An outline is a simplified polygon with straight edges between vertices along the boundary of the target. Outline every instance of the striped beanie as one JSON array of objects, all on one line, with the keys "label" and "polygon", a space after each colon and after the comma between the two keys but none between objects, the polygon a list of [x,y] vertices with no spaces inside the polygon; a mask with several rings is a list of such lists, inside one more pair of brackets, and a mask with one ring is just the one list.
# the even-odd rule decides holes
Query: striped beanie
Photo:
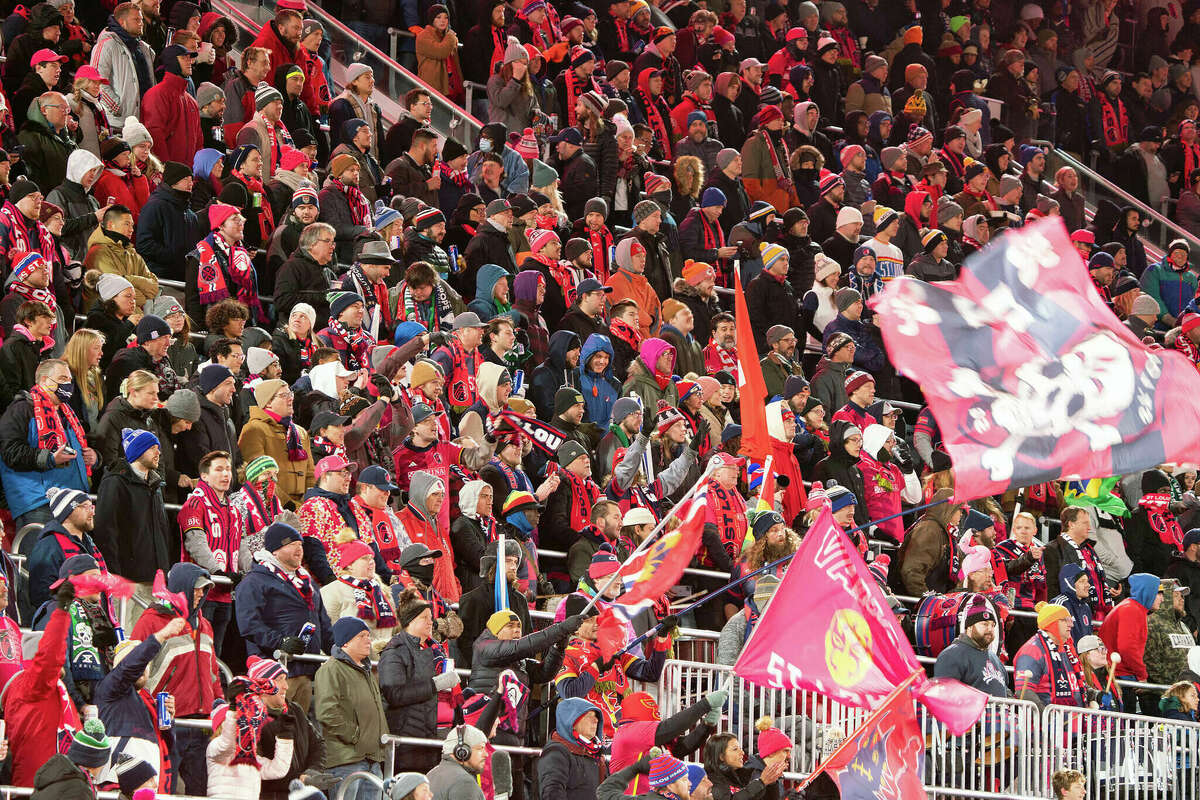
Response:
[{"label": "striped beanie", "polygon": [[946,235],[942,230],[934,228],[928,231],[922,236],[921,240],[923,248],[926,253],[931,253],[941,240],[946,240]]},{"label": "striped beanie", "polygon": [[272,469],[278,470],[278,465],[274,458],[267,455],[263,455],[253,459],[245,466],[245,474],[247,482],[253,483],[266,471]]},{"label": "striped beanie", "polygon": [[384,203],[382,200],[377,200],[373,210],[373,229],[378,232],[384,230],[395,221],[402,219],[401,212]]},{"label": "striped beanie", "polygon": [[644,177],[644,192],[647,196],[651,196],[659,192],[670,190],[671,186],[670,180],[666,177],[654,172],[647,172]]},{"label": "striped beanie", "polygon": [[608,544],[602,544],[592,558],[588,568],[588,576],[595,580],[612,575],[620,569],[621,564]]},{"label": "striped beanie", "polygon": [[529,507],[539,508],[539,504],[532,494],[526,491],[511,491],[507,497],[502,507],[502,514],[506,517],[510,514],[517,511],[522,511]]},{"label": "striped beanie", "polygon": [[280,675],[286,674],[284,667],[276,661],[255,656],[250,656],[247,662],[247,676],[252,679],[259,680],[272,680]]},{"label": "striped beanie", "polygon": [[562,242],[557,234],[551,230],[538,228],[527,233],[527,238],[531,252],[536,254],[540,252],[544,247],[552,242]]},{"label": "striped beanie", "polygon": [[317,192],[311,184],[303,184],[293,193],[291,201],[291,208],[295,209],[302,205],[308,204],[319,207],[319,201]]},{"label": "striped beanie", "polygon": [[50,500],[50,508],[53,518],[59,522],[63,522],[70,516],[74,509],[89,499],[87,493],[81,490],[52,487],[45,492]]},{"label": "striped beanie", "polygon": [[649,777],[649,781],[652,788],[659,788],[667,786],[679,779],[687,776],[687,767],[684,762],[668,754],[664,753],[651,759]]},{"label": "striped beanie", "polygon": [[844,147],[840,154],[840,160],[844,169],[849,167],[850,162],[857,156],[861,154],[865,154],[865,150],[861,145],[852,144]]},{"label": "striped beanie", "polygon": [[68,750],[67,756],[73,764],[85,768],[98,768],[108,763],[111,752],[111,743],[106,734],[104,725],[97,717],[85,721],[81,729],[75,732]]},{"label": "striped beanie", "polygon": [[213,702],[213,707],[210,713],[210,722],[213,732],[219,731],[229,711],[229,703],[223,698],[215,698]]},{"label": "striped beanie", "polygon": [[760,243],[760,256],[763,262],[763,266],[764,270],[768,270],[777,262],[782,258],[788,258],[788,251],[780,245],[772,243]]},{"label": "striped beanie", "polygon": [[425,230],[440,222],[445,223],[445,218],[442,212],[436,208],[431,207],[423,209],[416,214],[413,219],[414,226],[419,230]]},{"label": "striped beanie", "polygon": [[9,261],[13,263],[12,272],[16,279],[21,279],[27,274],[36,270],[38,266],[44,263],[41,254],[36,251],[31,251]]},{"label": "striped beanie", "polygon": [[658,412],[656,420],[656,432],[660,437],[676,423],[685,421],[685,418],[677,408],[672,406],[667,406]]},{"label": "striped beanie", "polygon": [[838,186],[843,186],[844,182],[842,178],[839,174],[830,172],[820,179],[819,186],[819,194],[823,196]]},{"label": "striped beanie", "polygon": [[255,105],[256,110],[260,111],[266,106],[272,102],[277,100],[282,101],[282,96],[278,89],[265,82],[260,82],[256,88],[254,93]]}]

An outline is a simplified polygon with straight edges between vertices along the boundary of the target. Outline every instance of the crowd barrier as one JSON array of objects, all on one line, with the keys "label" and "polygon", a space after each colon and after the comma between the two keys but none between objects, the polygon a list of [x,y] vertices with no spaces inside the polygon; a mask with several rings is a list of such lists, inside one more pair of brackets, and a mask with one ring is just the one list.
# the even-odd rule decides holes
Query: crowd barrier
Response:
[{"label": "crowd barrier", "polygon": [[[1048,797],[1051,793],[1050,777],[1058,769],[1078,769],[1088,777],[1088,798],[1120,797],[1126,800],[1200,800],[1200,724],[1082,708],[1050,706],[1042,710],[1031,700],[991,698],[980,720],[962,736],[952,736],[920,705],[916,711],[925,739],[925,784],[932,793],[962,797]],[[754,752],[757,719],[766,715],[795,743],[790,770],[805,776],[829,756],[866,717],[871,710],[849,708],[813,692],[780,690],[751,684],[734,675],[729,666],[669,660],[658,687],[660,708],[664,719],[703,698],[706,693],[725,687],[730,693],[721,729],[734,734],[748,753]]]}]

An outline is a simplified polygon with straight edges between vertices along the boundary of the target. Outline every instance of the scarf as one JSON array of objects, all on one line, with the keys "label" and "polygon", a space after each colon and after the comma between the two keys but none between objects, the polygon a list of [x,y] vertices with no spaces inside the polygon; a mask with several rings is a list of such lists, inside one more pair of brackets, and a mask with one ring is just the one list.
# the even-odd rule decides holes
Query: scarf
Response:
[{"label": "scarf", "polygon": [[[738,559],[747,530],[746,503],[736,489],[727,490],[714,479],[709,479],[707,483],[708,505],[714,520],[722,546],[733,562]],[[701,563],[709,567],[716,566],[706,549],[701,552]]]},{"label": "scarf", "polygon": [[353,590],[353,595],[356,605],[356,618],[370,622],[374,622],[376,627],[382,629],[388,629],[396,626],[397,622],[392,606],[382,589],[376,581],[368,579],[359,579],[348,576],[344,576],[338,579]]},{"label": "scarf", "polygon": [[260,480],[257,485],[249,482],[245,483],[241,490],[242,496],[246,498],[245,509],[246,517],[243,521],[244,534],[253,534],[265,530],[282,510],[282,506],[275,493],[277,485],[275,481]]},{"label": "scarf", "polygon": [[1190,177],[1193,170],[1200,166],[1200,142],[1193,141],[1192,145],[1181,142],[1180,143],[1184,159],[1183,177],[1185,182],[1185,187],[1190,189],[1194,186]]},{"label": "scarf", "polygon": [[[258,224],[262,242],[268,242],[275,227],[273,210],[269,202],[260,202],[258,208]],[[266,198],[265,190],[262,181],[258,178],[254,178],[246,175],[239,170],[232,170],[232,176],[242,182],[253,197],[257,196],[261,200]]]},{"label": "scarf", "polygon": [[1109,147],[1117,147],[1125,144],[1128,140],[1128,133],[1129,119],[1125,105],[1120,99],[1112,100],[1105,93],[1099,96],[1101,115],[1101,124],[1105,145]]},{"label": "scarf", "polygon": [[1168,510],[1171,499],[1170,493],[1152,493],[1144,495],[1138,504],[1146,513],[1147,521],[1162,543],[1170,545],[1177,550],[1182,551],[1183,533],[1179,524],[1173,513]]},{"label": "scarf", "polygon": [[[985,189],[978,193],[974,192],[968,188],[964,188],[963,193],[983,204],[989,211],[1000,210],[994,199]],[[964,232],[964,239],[970,238]],[[902,191],[906,191],[906,187],[902,187]],[[972,242],[978,243],[971,239]]]},{"label": "scarf", "polygon": [[[694,209],[702,228],[704,250],[716,250],[725,246],[726,242],[723,230],[719,224],[709,221],[702,209]],[[728,259],[714,258],[714,262],[717,266],[717,284],[727,288],[732,286],[732,265]],[[774,158],[774,152],[768,141],[768,149]]]},{"label": "scarf", "polygon": [[960,180],[963,180],[965,176],[965,160],[963,156],[946,149],[944,146],[939,152],[940,159],[948,165],[953,175]]},{"label": "scarf", "polygon": [[233,283],[236,298],[249,307],[252,321],[265,320],[266,316],[258,296],[257,277],[251,257],[247,250],[239,245],[229,245],[219,233],[213,231],[196,245],[199,267],[197,276],[200,303],[208,305],[232,296],[225,276]]},{"label": "scarf", "polygon": [[727,371],[737,379],[738,373],[738,363],[735,349],[722,347],[715,339],[715,335],[704,352],[710,374],[723,369]]},{"label": "scarf", "polygon": [[602,284],[606,284],[610,276],[610,269],[612,250],[614,243],[613,235],[607,226],[602,224],[599,229],[594,230],[589,227],[585,228],[592,255],[593,269]]},{"label": "scarf", "polygon": [[293,421],[291,416],[282,416],[263,408],[263,413],[274,421],[282,425],[286,431],[286,443],[289,461],[296,462],[307,460],[308,454],[303,445],[303,440],[298,427]]},{"label": "scarf", "polygon": [[413,297],[407,282],[400,283],[401,291],[401,305],[400,314],[395,321],[415,321],[420,323],[430,332],[439,330],[441,321],[453,316],[454,312],[447,295],[441,285],[436,285],[428,301],[419,304]]},{"label": "scarf", "polygon": [[[219,571],[236,571],[239,549],[243,534],[241,517],[227,500],[222,500],[211,486],[202,480],[185,500],[179,515],[180,528],[185,537],[189,531],[198,530],[203,532]],[[184,547],[181,560],[188,561],[192,560]],[[228,589],[213,591],[228,598]]]},{"label": "scarf", "polygon": [[[777,137],[765,128],[760,128],[755,135],[761,136],[766,146],[776,179],[783,188],[791,188],[791,178],[787,168],[789,161],[789,155],[786,142],[780,133]],[[777,151],[777,147],[783,150],[782,159]]]},{"label": "scarf", "polygon": [[1188,338],[1186,334],[1181,333],[1174,339],[1174,348],[1185,355],[1193,365],[1200,365],[1200,351],[1192,341]]},{"label": "scarf", "polygon": [[578,98],[585,90],[581,90],[578,83],[579,79],[577,76],[574,68],[568,68],[563,74],[566,93],[567,127],[575,127],[577,123],[576,102]]},{"label": "scarf", "polygon": [[[76,441],[76,447],[81,450],[87,448],[87,441],[83,428],[70,406],[64,403],[57,405],[55,397],[39,385],[35,384],[29,391],[33,407],[35,429],[38,448],[48,450],[53,452],[70,443],[63,425],[64,417]],[[86,467],[87,474],[91,476],[91,467]]]},{"label": "scarf", "polygon": [[493,42],[493,49],[490,60],[489,67],[489,76],[496,73],[503,63],[504,53],[507,47],[507,34],[505,28],[498,28],[489,22],[489,27],[491,31]]},{"label": "scarf", "polygon": [[346,459],[347,455],[346,448],[342,445],[336,445],[331,441],[319,435],[313,435],[312,440],[314,450],[322,453],[324,458],[334,454]]},{"label": "scarf", "polygon": [[128,51],[133,65],[138,85],[139,93],[143,97],[156,83],[151,67],[144,56],[140,39],[125,31],[111,15],[106,30],[112,32],[121,41]]},{"label": "scarf", "polygon": [[99,681],[111,668],[112,653],[111,648],[100,648],[95,642],[96,634],[103,628],[112,628],[111,621],[106,626],[103,613],[98,604],[76,599],[67,609],[71,620],[69,640],[69,650],[67,659],[74,677],[77,681]]},{"label": "scarf", "polygon": [[313,365],[313,357],[318,347],[314,338],[311,334],[301,341],[300,340],[299,355],[300,361],[304,371]]},{"label": "scarf", "polygon": [[592,507],[600,498],[600,488],[589,478],[581,478],[570,471],[555,465],[558,471],[569,485],[571,496],[571,503],[569,511],[570,526],[572,530],[578,531],[590,523],[590,512]]},{"label": "scarf", "polygon": [[[5,201],[0,208],[0,224],[7,228],[7,254],[38,251],[49,260],[55,249],[54,239],[45,226],[34,220],[29,220],[10,201]],[[31,225],[38,236],[36,246],[31,240],[30,229]],[[53,286],[53,275],[49,284]]]},{"label": "scarf", "polygon": [[567,306],[573,306],[578,300],[577,288],[580,281],[587,277],[594,277],[594,275],[574,266],[571,262],[563,260],[551,260],[538,256],[534,257],[540,262],[546,264],[552,277],[559,286]]},{"label": "scarf", "polygon": [[338,320],[330,317],[328,329],[331,336],[344,342],[347,359],[347,369],[354,370],[369,367],[369,357],[371,349],[376,345],[376,339],[361,326],[353,330],[348,328]]},{"label": "scarf", "polygon": [[351,267],[348,274],[360,294],[364,299],[364,312],[369,317],[373,317],[375,307],[380,307],[382,316],[379,321],[386,327],[392,327],[392,317],[387,295],[387,286],[385,282],[373,283],[368,279],[359,263],[355,263]]},{"label": "scarf", "polygon": [[1044,630],[1039,630],[1034,638],[1040,647],[1047,672],[1043,679],[1048,682],[1048,690],[1052,704],[1073,705],[1082,705],[1082,690],[1085,680],[1079,659],[1070,645],[1060,648]]},{"label": "scarf", "polygon": [[661,100],[661,95],[653,96],[639,87],[637,91],[637,96],[644,110],[647,123],[654,132],[654,141],[662,148],[664,160],[672,160],[672,147],[671,136],[668,131],[666,120],[670,114],[665,114],[658,104]]},{"label": "scarf", "polygon": [[632,325],[621,319],[612,319],[609,325],[610,331],[614,336],[627,344],[635,352],[639,352],[642,339],[639,329]]},{"label": "scarf", "polygon": [[289,574],[273,558],[259,563],[261,563],[279,579],[291,585],[299,594],[310,610],[314,609],[314,587],[310,574],[302,567],[298,568],[295,573]]},{"label": "scarf", "polygon": [[28,301],[38,301],[46,304],[55,315],[57,321],[57,305],[54,293],[47,289],[43,288],[35,288],[21,281],[13,281],[9,286],[10,291],[22,297]]},{"label": "scarf", "polygon": [[628,53],[630,52],[630,45],[628,29],[629,21],[612,14],[614,27],[617,38],[617,55]]},{"label": "scarf", "polygon": [[352,224],[370,227],[372,218],[370,204],[358,186],[345,184],[336,178],[330,177],[326,180],[331,186],[345,194],[349,205]]},{"label": "scarf", "polygon": [[268,713],[265,703],[260,699],[259,694],[274,694],[276,690],[273,682],[265,679],[255,679],[239,676],[233,680],[239,687],[234,702],[236,729],[236,749],[229,765],[247,764],[259,770],[258,751],[262,725],[268,718]]},{"label": "scarf", "polygon": [[276,172],[285,147],[294,148],[294,142],[290,134],[282,123],[272,123],[264,117],[263,120],[268,144],[270,163],[270,171],[272,175]]}]

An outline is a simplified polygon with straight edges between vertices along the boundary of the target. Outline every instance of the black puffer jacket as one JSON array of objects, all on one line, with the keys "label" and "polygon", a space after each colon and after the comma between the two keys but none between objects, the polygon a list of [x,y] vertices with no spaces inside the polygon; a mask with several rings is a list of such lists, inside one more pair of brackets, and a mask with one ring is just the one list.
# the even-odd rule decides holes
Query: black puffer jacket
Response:
[{"label": "black puffer jacket", "polygon": [[392,734],[422,738],[435,738],[437,725],[437,691],[432,679],[437,673],[437,651],[431,648],[423,647],[417,638],[404,631],[394,636],[381,653],[378,668],[379,682],[389,729]]},{"label": "black puffer jacket", "polygon": [[858,526],[870,522],[865,501],[865,487],[862,475],[857,465],[858,460],[857,456],[851,456],[846,452],[843,440],[846,429],[852,424],[844,420],[837,420],[830,425],[829,456],[817,464],[814,474],[814,480],[824,481],[827,488],[829,479],[836,480],[839,485],[851,491],[857,500],[855,507],[855,521]]},{"label": "black puffer jacket", "polygon": [[505,269],[512,277],[517,273],[514,255],[506,232],[502,231],[489,221],[480,223],[475,234],[467,245],[464,254],[466,261],[466,268],[458,278],[457,286],[467,289],[463,296],[464,300],[473,299],[477,273],[484,264],[493,264]]},{"label": "black puffer jacket", "polygon": [[[474,641],[471,673],[468,687],[482,693],[496,692],[499,673],[511,668],[524,685],[531,686],[552,681],[562,664],[564,642],[581,625],[583,617],[576,615],[515,640],[500,640],[488,630],[484,630]],[[545,658],[540,662],[532,660],[540,652],[546,652]]]},{"label": "black puffer jacket", "polygon": [[122,462],[107,471],[99,486],[96,508],[96,530],[107,532],[97,541],[110,571],[138,583],[151,583],[159,569],[166,573],[175,561],[168,543],[173,539],[164,503],[162,475],[152,469],[144,479],[135,474],[127,463]]}]

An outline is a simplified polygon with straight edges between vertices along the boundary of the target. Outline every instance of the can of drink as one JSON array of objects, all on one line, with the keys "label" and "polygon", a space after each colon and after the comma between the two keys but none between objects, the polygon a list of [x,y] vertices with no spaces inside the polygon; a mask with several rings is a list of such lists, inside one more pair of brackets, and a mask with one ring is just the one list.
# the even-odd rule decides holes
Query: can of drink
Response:
[{"label": "can of drink", "polygon": [[306,622],[299,633],[298,638],[302,640],[307,648],[311,641],[312,636],[316,630],[316,625],[311,622]]},{"label": "can of drink", "polygon": [[[608,254],[609,262],[610,266],[615,264],[616,258],[616,245],[610,245]],[[595,265],[592,266],[595,268]]]},{"label": "can of drink", "polygon": [[156,702],[158,718],[158,726],[160,730],[167,730],[171,728],[173,724],[173,718],[167,707],[167,701],[170,695],[166,692],[160,692],[156,694]]},{"label": "can of drink", "polygon": [[453,673],[455,669],[455,661],[451,658],[447,658],[444,660],[443,673]]},{"label": "can of drink", "polygon": [[122,626],[114,626],[114,632],[118,642],[122,642],[126,640],[126,635],[124,630]]},{"label": "can of drink", "polygon": [[459,271],[459,251],[457,245],[449,245],[447,249],[450,265],[450,270],[455,273]]}]

